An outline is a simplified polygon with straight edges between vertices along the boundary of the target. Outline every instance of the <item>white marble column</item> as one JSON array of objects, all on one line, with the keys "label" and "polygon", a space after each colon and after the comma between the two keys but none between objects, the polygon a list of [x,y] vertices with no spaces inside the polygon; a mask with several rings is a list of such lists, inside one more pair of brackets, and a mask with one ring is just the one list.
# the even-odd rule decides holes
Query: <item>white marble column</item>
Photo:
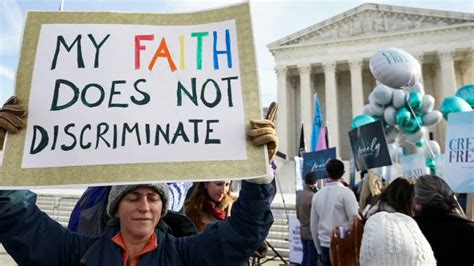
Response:
[{"label": "white marble column", "polygon": [[[419,54],[415,56],[417,57],[416,58],[420,64],[421,71],[420,76],[420,83],[424,85],[423,68],[424,55],[423,54]],[[424,94],[424,91],[423,92]]]},{"label": "white marble column", "polygon": [[276,126],[277,134],[279,138],[279,146],[278,150],[283,153],[288,154],[288,109],[287,86],[287,69],[285,65],[280,67],[276,67],[275,71],[277,75],[277,102],[279,107],[276,118]]},{"label": "white marble column", "polygon": [[353,60],[349,61],[351,80],[351,87],[352,109],[352,116],[353,118],[363,113],[364,99],[363,91],[362,70],[362,60]]},{"label": "white marble column", "polygon": [[307,148],[310,149],[312,128],[312,118],[313,114],[312,109],[312,104],[313,100],[311,87],[311,65],[299,65],[298,68],[300,79],[300,111],[301,119],[304,124],[304,128],[305,140]]},{"label": "white marble column", "polygon": [[441,82],[442,86],[441,90],[442,94],[441,100],[448,96],[454,96],[456,92],[457,88],[456,81],[454,64],[453,55],[454,53],[451,51],[443,51],[438,53],[441,73]]},{"label": "white marble column", "polygon": [[323,63],[324,72],[325,76],[325,90],[326,120],[328,124],[329,142],[329,147],[336,147],[338,158],[340,153],[339,136],[339,129],[338,125],[339,121],[338,116],[337,93],[336,72],[336,62],[330,62],[328,63]]}]

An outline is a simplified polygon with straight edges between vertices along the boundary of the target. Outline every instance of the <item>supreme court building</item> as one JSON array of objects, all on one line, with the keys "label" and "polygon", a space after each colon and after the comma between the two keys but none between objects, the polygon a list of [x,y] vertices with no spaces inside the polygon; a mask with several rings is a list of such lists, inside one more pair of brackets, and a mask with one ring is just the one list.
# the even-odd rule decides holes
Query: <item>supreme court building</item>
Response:
[{"label": "supreme court building", "polygon": [[[435,109],[439,110],[441,101],[448,96],[453,96],[460,86],[474,82],[473,62],[474,30],[474,14],[375,4],[364,4],[355,8],[271,43],[267,46],[275,58],[277,81],[277,100],[279,107],[276,126],[280,141],[280,151],[292,157],[296,155],[299,144],[300,126],[302,120],[304,124],[306,143],[310,143],[314,106],[313,94],[318,93],[324,119],[328,126],[330,147],[337,147],[339,157],[345,160],[351,160],[351,150],[348,135],[353,117],[362,114],[364,105],[368,103],[368,96],[377,83],[369,69],[369,59],[378,49],[393,47],[405,50],[417,58],[422,65],[422,81],[426,93],[435,97],[436,101]],[[446,124],[444,120],[437,126],[429,129],[444,151],[444,143]]]}]

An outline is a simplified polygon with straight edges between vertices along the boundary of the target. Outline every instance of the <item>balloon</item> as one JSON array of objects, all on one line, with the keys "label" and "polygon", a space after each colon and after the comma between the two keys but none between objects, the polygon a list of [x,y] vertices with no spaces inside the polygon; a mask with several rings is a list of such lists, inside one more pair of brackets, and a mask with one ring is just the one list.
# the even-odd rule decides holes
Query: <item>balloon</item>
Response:
[{"label": "balloon", "polygon": [[375,115],[371,109],[370,106],[370,104],[368,104],[364,106],[363,110],[363,114],[371,116],[374,116]]},{"label": "balloon", "polygon": [[406,97],[405,98],[406,94],[405,91],[396,89],[393,89],[392,92],[392,103],[395,108],[400,108],[405,105]]},{"label": "balloon", "polygon": [[429,127],[433,126],[437,124],[441,121],[442,117],[442,113],[436,110],[434,110],[432,111],[427,113],[423,116],[422,117],[422,121],[424,126]]},{"label": "balloon", "polygon": [[[382,84],[378,84],[374,89],[371,94],[373,98],[374,102],[380,105],[386,105],[390,103],[392,99],[392,89]],[[370,100],[370,94],[369,96],[369,102]]]},{"label": "balloon", "polygon": [[372,115],[375,116],[383,116],[384,112],[384,107],[378,104],[374,103],[369,103],[369,107],[368,108],[370,109],[370,113],[374,114]]},{"label": "balloon", "polygon": [[436,175],[436,164],[435,160],[431,159],[426,159],[425,164],[430,170],[430,175]]},{"label": "balloon", "polygon": [[411,117],[411,113],[410,112],[406,107],[401,107],[403,108],[398,109],[395,116],[395,120],[396,124],[403,127],[403,126],[407,125]]},{"label": "balloon", "polygon": [[395,125],[395,116],[397,111],[393,106],[389,106],[385,108],[383,116],[386,123],[391,126]]},{"label": "balloon", "polygon": [[440,154],[441,154],[441,150],[440,146],[437,141],[431,140],[427,143],[425,151],[425,157],[428,159],[432,159],[432,160]]},{"label": "balloon", "polygon": [[416,91],[410,91],[407,100],[408,105],[416,112],[417,111],[421,108],[422,104],[423,97],[422,94]]},{"label": "balloon", "polygon": [[414,144],[417,148],[419,148],[423,147],[424,143],[425,143],[424,139],[420,139],[419,141]]},{"label": "balloon", "polygon": [[360,115],[353,118],[352,123],[352,128],[356,128],[369,123],[376,121],[377,120],[373,117],[368,115]]},{"label": "balloon", "polygon": [[474,109],[474,84],[463,85],[456,93],[455,96],[459,97],[463,99]]},{"label": "balloon", "polygon": [[424,95],[422,101],[422,105],[420,109],[420,112],[425,114],[432,111],[434,107],[435,100],[433,96],[429,95]]},{"label": "balloon", "polygon": [[448,117],[449,113],[456,112],[463,112],[472,111],[472,108],[466,101],[459,97],[455,96],[449,96],[444,99],[442,103],[440,108],[444,118],[448,121]]},{"label": "balloon", "polygon": [[416,82],[413,86],[410,86],[408,90],[411,91],[416,91],[422,94],[423,96],[425,93],[424,88],[422,84],[420,82]]},{"label": "balloon", "polygon": [[376,80],[387,86],[394,88],[399,88],[413,85],[420,80],[421,74],[421,67],[418,61],[411,55],[405,51],[397,48],[388,48],[386,49],[382,49],[375,53],[370,59],[370,70]]},{"label": "balloon", "polygon": [[419,118],[411,117],[408,122],[402,127],[404,131],[410,134],[416,133],[417,132],[421,129],[418,124],[419,122],[421,126],[422,125],[418,119]]}]

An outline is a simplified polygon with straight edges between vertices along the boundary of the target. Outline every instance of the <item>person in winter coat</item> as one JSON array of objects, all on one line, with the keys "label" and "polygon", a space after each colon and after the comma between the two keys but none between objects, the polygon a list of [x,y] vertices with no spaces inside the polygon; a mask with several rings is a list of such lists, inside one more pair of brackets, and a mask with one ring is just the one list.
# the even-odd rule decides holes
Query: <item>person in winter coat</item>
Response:
[{"label": "person in winter coat", "polygon": [[[176,237],[156,227],[165,213],[169,194],[167,185],[163,183],[113,186],[109,194],[107,209],[108,213],[113,219],[101,236],[89,236],[72,232],[55,221],[36,206],[36,194],[27,190],[0,190],[0,241],[6,250],[18,264],[23,266],[102,265],[242,265],[264,241],[273,222],[269,199],[272,195],[273,186],[269,184],[273,178],[271,175],[243,181],[239,199],[234,203],[231,218],[212,224],[204,232],[186,237]],[[264,143],[260,138],[258,145],[273,142],[273,149],[269,149],[270,161],[275,154],[278,140],[273,130],[272,136],[267,136]],[[274,127],[273,123],[259,120],[257,122]]]},{"label": "person in winter coat", "polygon": [[316,265],[318,255],[312,238],[310,226],[311,205],[313,196],[317,191],[316,183],[317,179],[315,172],[308,172],[304,178],[304,185],[303,190],[298,192],[296,196],[296,213],[297,217],[300,222],[300,232],[301,240],[303,247],[303,259],[301,265],[303,266]]},{"label": "person in winter coat", "polygon": [[446,182],[438,176],[430,175],[425,175],[418,178],[415,187],[415,200],[417,212],[414,218],[418,224],[421,230],[433,249],[434,255],[439,265],[445,265],[470,266],[474,265],[474,222],[467,220],[457,201],[454,193]]},{"label": "person in winter coat", "polygon": [[417,266],[425,266],[436,265],[436,261],[434,257],[433,252],[428,242],[412,217],[414,213],[414,185],[412,180],[400,177],[391,182],[381,193],[376,203],[369,211],[367,215],[368,219],[365,224],[360,251],[360,266],[367,266],[392,265]]},{"label": "person in winter coat", "polygon": [[198,232],[202,232],[208,224],[221,220],[223,220],[230,216],[232,204],[237,198],[237,197],[231,194],[231,181],[214,181],[212,182],[202,182],[196,183],[190,197],[186,200],[184,209],[187,217],[189,217],[196,227]]}]

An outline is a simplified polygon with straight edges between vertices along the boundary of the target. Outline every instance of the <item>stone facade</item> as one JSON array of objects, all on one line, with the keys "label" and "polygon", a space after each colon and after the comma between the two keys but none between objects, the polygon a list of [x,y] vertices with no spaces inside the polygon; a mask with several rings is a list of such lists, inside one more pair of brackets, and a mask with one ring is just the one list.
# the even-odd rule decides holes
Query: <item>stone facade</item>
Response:
[{"label": "stone facade", "polygon": [[[362,114],[362,107],[368,103],[368,95],[375,86],[376,81],[371,74],[368,66],[370,58],[378,49],[392,47],[404,49],[417,58],[422,65],[425,92],[434,96],[436,100],[436,107],[439,111],[440,102],[446,97],[454,95],[457,89],[463,85],[474,82],[473,59],[474,14],[374,4],[365,4],[276,41],[267,46],[275,58],[277,81],[277,101],[280,107],[277,119],[277,130],[280,140],[280,150],[292,158],[298,149],[300,124],[302,120],[305,126],[306,143],[310,143],[311,127],[314,110],[313,94],[318,93],[324,118],[328,125],[330,147],[338,147],[338,156],[344,160],[351,160],[351,150],[348,135],[353,117]],[[435,138],[444,148],[445,129],[446,125],[443,120],[439,125],[429,129]]]}]

